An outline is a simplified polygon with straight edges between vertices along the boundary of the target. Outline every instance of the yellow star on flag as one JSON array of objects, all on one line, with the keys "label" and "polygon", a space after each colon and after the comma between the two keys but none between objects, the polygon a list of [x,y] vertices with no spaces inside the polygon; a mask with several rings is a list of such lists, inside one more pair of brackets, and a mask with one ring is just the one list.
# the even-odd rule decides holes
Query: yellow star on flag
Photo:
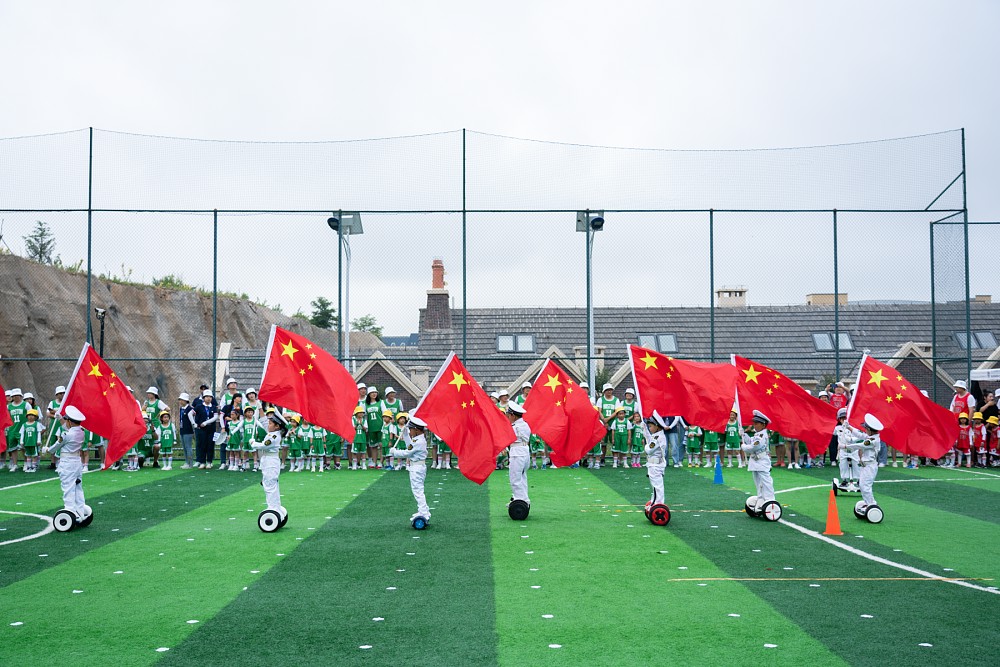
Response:
[{"label": "yellow star on flag", "polygon": [[893,400],[892,396],[886,396],[886,402],[890,404],[891,404]]},{"label": "yellow star on flag", "polygon": [[768,395],[772,395],[773,394],[773,390],[770,388],[769,387],[766,391],[767,396]]},{"label": "yellow star on flag", "polygon": [[295,348],[290,339],[286,344],[282,346],[283,350],[281,356],[288,356],[294,361],[294,354],[298,352],[299,350]]},{"label": "yellow star on flag", "polygon": [[470,400],[469,404],[473,407],[475,406],[475,402],[474,400]]},{"label": "yellow star on flag", "polygon": [[301,376],[304,376],[306,373],[305,369],[300,369],[299,371]]},{"label": "yellow star on flag", "polygon": [[559,379],[557,374],[555,375],[548,375],[548,382],[546,382],[544,386],[551,388],[552,392],[554,393],[557,387],[563,384]]},{"label": "yellow star on flag", "polygon": [[311,353],[310,356],[311,359],[316,359],[317,357],[316,353]]},{"label": "yellow star on flag", "polygon": [[98,364],[91,364],[92,367],[88,375],[89,376],[103,377],[102,373],[100,372]]},{"label": "yellow star on flag", "polygon": [[567,387],[566,392],[569,394],[571,394],[574,390],[572,386],[571,385]]},{"label": "yellow star on flag", "polygon": [[672,374],[671,372],[667,372],[666,375],[667,379],[671,379],[672,378]]},{"label": "yellow star on flag", "polygon": [[463,409],[466,409],[467,407],[467,402],[463,401],[461,405]]},{"label": "yellow star on flag", "polygon": [[115,382],[111,382],[109,385],[109,386],[112,390],[116,385],[116,383]]},{"label": "yellow star on flag", "polygon": [[312,364],[308,364],[307,368],[311,371],[311,370],[315,369],[314,368]]},{"label": "yellow star on flag", "polygon": [[463,385],[469,385],[469,383],[464,377],[464,373],[457,373],[452,371],[453,376],[453,380],[447,384],[455,385],[457,391],[460,391]]},{"label": "yellow star on flag", "polygon": [[778,384],[777,383],[773,383],[772,387],[776,389],[778,388]]},{"label": "yellow star on flag", "polygon": [[900,389],[903,391],[907,390],[908,387],[905,385],[901,385]]},{"label": "yellow star on flag", "polygon": [[645,366],[644,370],[648,370],[650,368],[657,368],[656,363],[657,359],[652,354],[647,351],[646,356],[640,359],[640,361],[644,362]]},{"label": "yellow star on flag", "polygon": [[557,407],[562,405],[562,401],[561,400],[557,400],[555,404]]},{"label": "yellow star on flag", "polygon": [[754,366],[751,364],[748,370],[744,370],[745,378],[745,382],[749,382],[752,381],[759,384],[757,377],[763,372],[755,370]]},{"label": "yellow star on flag", "polygon": [[307,348],[305,349],[312,349],[313,345],[311,343],[307,343],[305,347]]},{"label": "yellow star on flag", "polygon": [[902,399],[902,395],[901,393],[897,393],[895,396],[896,400],[900,400]]},{"label": "yellow star on flag", "polygon": [[870,378],[867,384],[875,383],[878,388],[881,388],[881,382],[887,379],[882,375],[882,369],[878,369],[876,372],[869,371]]}]

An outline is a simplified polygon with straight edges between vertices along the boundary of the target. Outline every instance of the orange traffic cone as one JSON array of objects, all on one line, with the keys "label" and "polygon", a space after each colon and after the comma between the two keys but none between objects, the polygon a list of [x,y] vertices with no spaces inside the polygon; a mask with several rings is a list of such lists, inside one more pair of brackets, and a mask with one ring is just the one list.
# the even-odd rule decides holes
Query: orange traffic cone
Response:
[{"label": "orange traffic cone", "polygon": [[831,488],[828,505],[828,514],[826,524],[826,528],[822,534],[836,536],[843,535],[840,524],[836,501],[836,495]]}]

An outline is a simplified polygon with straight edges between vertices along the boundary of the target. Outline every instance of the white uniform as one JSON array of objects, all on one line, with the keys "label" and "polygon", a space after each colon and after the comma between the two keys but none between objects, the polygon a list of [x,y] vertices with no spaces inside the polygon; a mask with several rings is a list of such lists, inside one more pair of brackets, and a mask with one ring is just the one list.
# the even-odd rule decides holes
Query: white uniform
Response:
[{"label": "white uniform", "polygon": [[876,504],[872,491],[873,485],[878,469],[876,457],[881,446],[879,434],[869,435],[859,433],[857,438],[853,439],[847,446],[851,450],[860,452],[859,485],[863,501],[867,506]]},{"label": "white uniform", "polygon": [[859,478],[858,471],[859,456],[857,450],[848,449],[848,444],[865,436],[862,432],[845,422],[843,425],[838,424],[835,428],[834,432],[838,440],[838,458],[842,482]]},{"label": "white uniform", "polygon": [[81,457],[81,451],[84,445],[85,435],[83,428],[76,424],[61,435],[61,444],[56,446],[60,457],[57,469],[61,487],[65,509],[74,512],[80,520],[85,519],[85,501],[82,489],[82,479],[83,467]]},{"label": "white uniform", "polygon": [[769,449],[769,434],[766,428],[752,434],[744,433],[742,439],[742,448],[747,460],[747,468],[752,474],[757,493],[757,499],[756,510],[760,510],[765,502],[775,498],[771,473],[771,463]]},{"label": "white uniform", "polygon": [[519,418],[512,425],[516,439],[509,447],[509,477],[513,500],[521,500],[530,504],[527,481],[527,471],[530,461],[529,439],[531,435],[530,428],[523,418]]},{"label": "white uniform", "polygon": [[[264,490],[268,509],[278,511],[281,506],[278,479],[281,467],[281,463],[279,455],[282,439],[280,431],[267,432],[262,442],[253,442],[252,447],[260,453],[260,466],[262,473],[262,483]],[[266,427],[266,420],[261,420],[261,425]]]},{"label": "white uniform", "polygon": [[647,426],[643,424],[646,443],[643,448],[647,456],[647,473],[653,490],[652,503],[664,503],[664,491],[663,478],[666,461],[666,449],[667,445],[666,436],[663,429],[652,435]]},{"label": "white uniform", "polygon": [[403,449],[393,448],[389,450],[389,455],[398,458],[408,459],[407,467],[410,479],[411,491],[417,504],[417,511],[410,519],[420,516],[429,521],[431,514],[424,494],[424,483],[426,475],[426,466],[427,446],[425,434],[421,433],[414,437],[410,436],[409,429],[405,427],[403,435],[407,448]]}]

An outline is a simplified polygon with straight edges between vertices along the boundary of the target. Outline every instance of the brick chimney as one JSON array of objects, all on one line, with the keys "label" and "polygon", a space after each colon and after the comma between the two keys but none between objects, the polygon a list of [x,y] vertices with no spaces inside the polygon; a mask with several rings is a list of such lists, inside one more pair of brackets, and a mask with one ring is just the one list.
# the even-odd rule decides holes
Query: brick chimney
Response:
[{"label": "brick chimney", "polygon": [[432,264],[432,288],[427,291],[427,305],[421,314],[421,331],[428,330],[450,330],[452,326],[450,307],[450,299],[444,279],[445,271],[442,259],[433,259]]}]

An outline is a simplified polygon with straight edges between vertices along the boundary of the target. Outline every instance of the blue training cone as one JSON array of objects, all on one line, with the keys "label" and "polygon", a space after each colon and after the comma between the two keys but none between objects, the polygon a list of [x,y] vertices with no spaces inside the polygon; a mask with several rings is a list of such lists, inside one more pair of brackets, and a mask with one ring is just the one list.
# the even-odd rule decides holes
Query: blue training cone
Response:
[{"label": "blue training cone", "polygon": [[724,484],[723,477],[721,462],[721,457],[717,454],[715,467],[714,484],[719,485]]}]

